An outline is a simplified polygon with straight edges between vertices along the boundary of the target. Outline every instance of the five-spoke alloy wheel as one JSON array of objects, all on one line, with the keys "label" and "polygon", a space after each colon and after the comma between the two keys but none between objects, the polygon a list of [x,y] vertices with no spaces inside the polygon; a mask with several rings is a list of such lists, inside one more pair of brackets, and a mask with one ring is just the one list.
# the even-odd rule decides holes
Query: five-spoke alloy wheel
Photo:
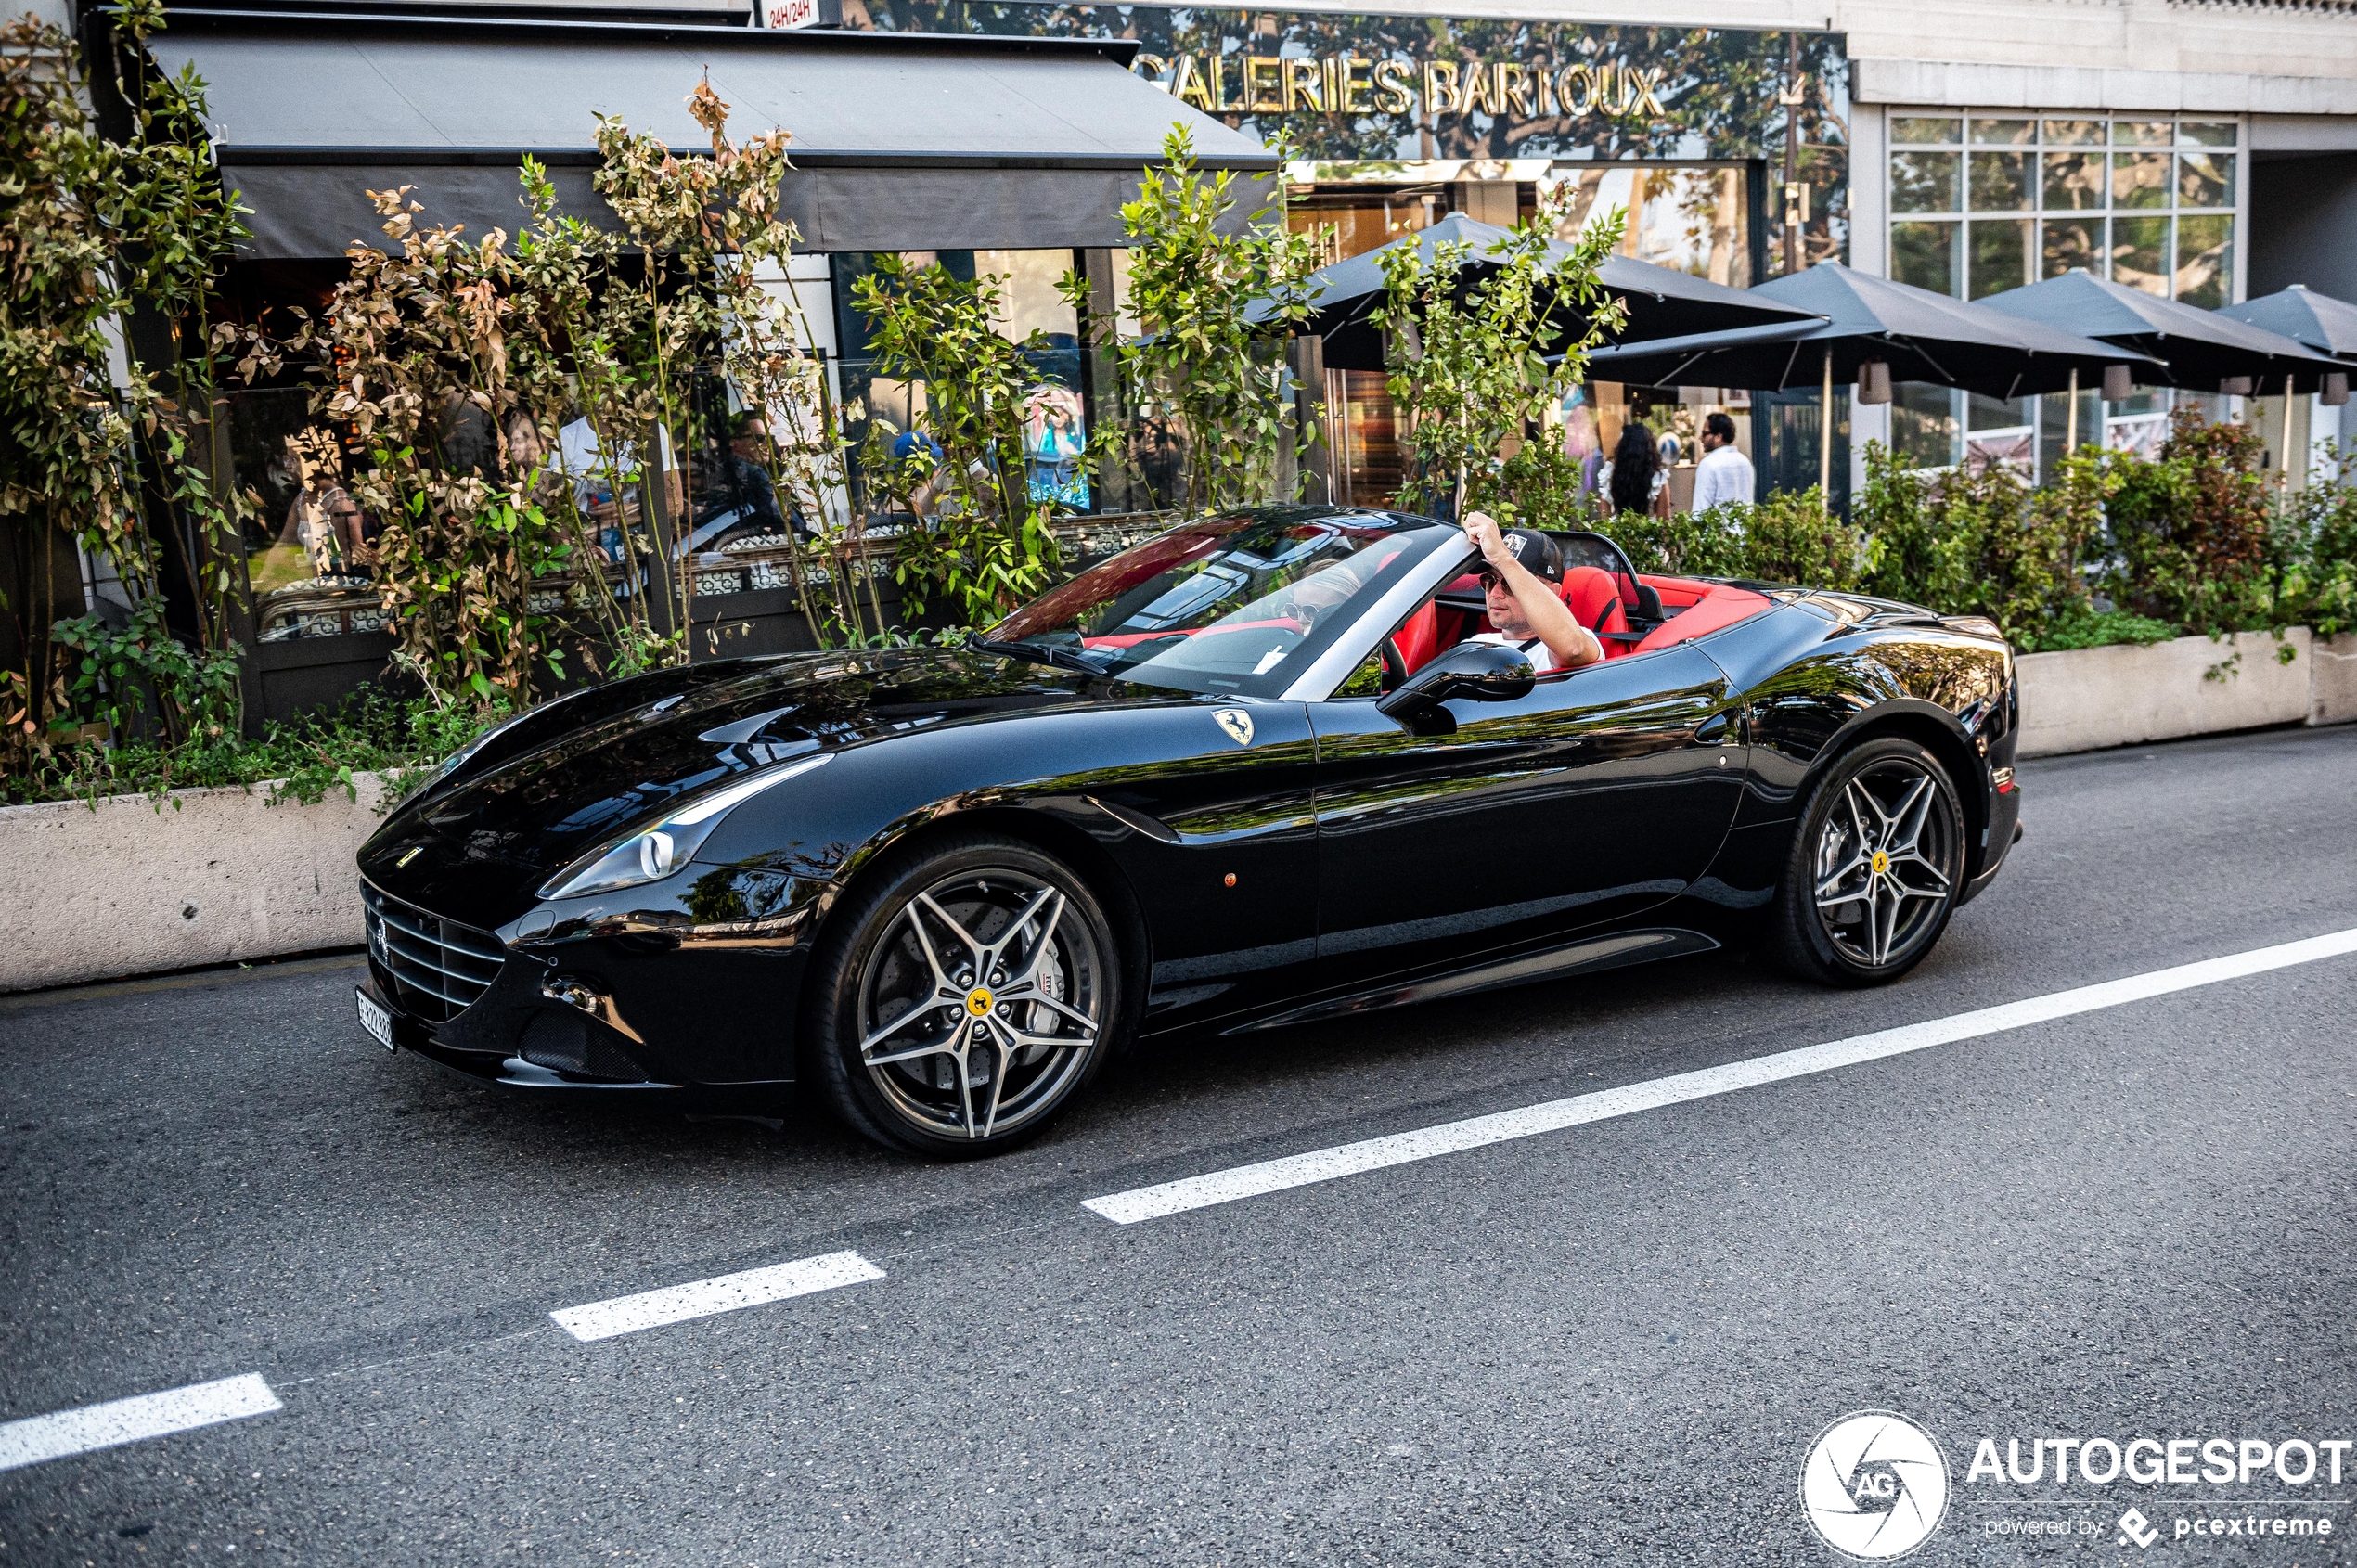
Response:
[{"label": "five-spoke alloy wheel", "polygon": [[1937,757],[1912,740],[1888,737],[1867,741],[1836,760],[1811,795],[1779,894],[1777,935],[1786,963],[1805,976],[1848,984],[1878,984],[1905,973],[1933,947],[1954,908],[1964,868],[1964,817],[1951,779]]},{"label": "five-spoke alloy wheel", "polygon": [[1123,1017],[1116,946],[1103,911],[1085,882],[1055,860],[1020,841],[964,836],[939,843],[867,885],[831,924],[835,934],[820,956],[803,1058],[805,1073],[852,1126],[888,1144],[934,1156],[996,1152],[1038,1131],[1093,1074]]}]

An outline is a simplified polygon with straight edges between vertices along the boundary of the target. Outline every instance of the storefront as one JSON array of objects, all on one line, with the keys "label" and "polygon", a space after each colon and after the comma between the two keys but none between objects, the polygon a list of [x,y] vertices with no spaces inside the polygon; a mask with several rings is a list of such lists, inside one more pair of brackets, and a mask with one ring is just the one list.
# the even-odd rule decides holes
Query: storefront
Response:
[{"label": "storefront", "polygon": [[[1294,230],[1315,234],[1329,262],[1358,254],[1456,212],[1506,225],[1535,213],[1545,192],[1561,201],[1563,238],[1616,210],[1627,213],[1622,253],[1739,288],[1802,263],[1848,256],[1848,104],[1844,41],[1837,33],[1603,25],[1540,19],[1042,4],[1024,0],[981,6],[952,0],[844,0],[849,29],[1121,38],[1140,45],[1131,69],[1186,107],[1288,152],[1287,219]],[[1690,486],[1700,419],[1721,408],[1734,415],[1745,451],[1752,447],[1751,397],[1742,389],[1654,390],[1597,384],[1564,410],[1556,433],[1579,456],[1614,441],[1629,418],[1682,438],[1673,494]],[[1379,503],[1401,482],[1401,444],[1381,374],[1331,370],[1325,394],[1338,498]]]}]

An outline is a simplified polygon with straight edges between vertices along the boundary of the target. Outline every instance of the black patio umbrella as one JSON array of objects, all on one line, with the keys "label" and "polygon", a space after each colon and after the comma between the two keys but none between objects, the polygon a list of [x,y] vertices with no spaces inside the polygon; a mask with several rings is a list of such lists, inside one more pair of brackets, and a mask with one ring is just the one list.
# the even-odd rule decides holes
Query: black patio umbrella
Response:
[{"label": "black patio umbrella", "polygon": [[2289,338],[2311,349],[2346,360],[2357,361],[2357,305],[2294,284],[2279,292],[2221,308],[2218,313]]},{"label": "black patio umbrella", "polygon": [[1776,390],[1816,384],[1826,405],[1821,440],[1821,482],[1830,485],[1832,389],[1835,382],[1865,382],[1862,401],[1887,402],[1891,381],[1912,381],[1960,387],[2000,399],[2075,389],[2082,376],[2093,379],[2118,365],[2160,371],[2158,363],[2132,351],[1827,262],[1756,287],[1748,292],[1825,318],[1815,326],[1707,334],[1599,351],[1590,357],[1590,374],[1596,379],[1655,386],[1696,385]]},{"label": "black patio umbrella", "polygon": [[[1433,225],[1318,271],[1309,281],[1314,314],[1298,330],[1323,336],[1323,363],[1330,368],[1381,370],[1386,368],[1382,332],[1370,318],[1385,299],[1382,257],[1387,252],[1411,246],[1428,267],[1441,245],[1456,242],[1470,245],[1473,256],[1458,274],[1460,297],[1501,267],[1489,254],[1511,231],[1453,213]],[[1814,313],[1755,297],[1755,293],[1614,254],[1602,263],[1599,278],[1608,295],[1626,303],[1628,321],[1614,341],[1624,343],[1765,324],[1813,325]],[[1571,247],[1560,241],[1550,241],[1551,259],[1570,253]],[[1566,313],[1565,331],[1578,331],[1579,323]]]},{"label": "black patio umbrella", "polygon": [[1774,390],[1857,380],[1865,366],[1883,365],[1882,379],[1956,386],[2002,399],[2069,389],[2078,379],[2097,379],[2109,366],[2127,365],[2156,375],[2163,367],[2142,353],[1826,262],[1756,287],[1747,292],[1825,318],[1795,330],[1712,333],[1600,350],[1589,361],[1593,377],[1644,385],[1707,385]]},{"label": "black patio umbrella", "polygon": [[2319,390],[2327,376],[2345,375],[2346,366],[2286,336],[2220,314],[2097,277],[2080,268],[2066,275],[1985,298],[1979,306],[2138,351],[2164,363],[2164,383],[2187,390],[2245,395],[2290,390],[2305,392]]}]

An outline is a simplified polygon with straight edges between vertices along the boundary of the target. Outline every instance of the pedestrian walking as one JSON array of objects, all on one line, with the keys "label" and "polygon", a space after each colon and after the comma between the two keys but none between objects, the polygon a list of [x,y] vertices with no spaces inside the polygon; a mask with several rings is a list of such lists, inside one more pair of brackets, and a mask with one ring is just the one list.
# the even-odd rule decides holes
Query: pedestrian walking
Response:
[{"label": "pedestrian walking", "polygon": [[1727,503],[1751,504],[1755,501],[1756,477],[1753,465],[1736,446],[1737,435],[1732,417],[1720,411],[1707,416],[1700,438],[1704,452],[1697,468],[1692,508],[1698,512]]}]

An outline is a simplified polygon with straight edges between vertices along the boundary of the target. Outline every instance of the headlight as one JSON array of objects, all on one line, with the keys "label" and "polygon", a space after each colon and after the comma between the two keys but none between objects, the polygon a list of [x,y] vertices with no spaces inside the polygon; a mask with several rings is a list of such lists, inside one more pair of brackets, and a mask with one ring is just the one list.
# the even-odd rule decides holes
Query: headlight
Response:
[{"label": "headlight", "polygon": [[756,775],[681,806],[652,826],[599,846],[556,875],[538,890],[537,897],[560,900],[661,880],[692,859],[698,848],[735,805],[774,786],[810,771],[831,760],[832,753],[822,752]]}]

